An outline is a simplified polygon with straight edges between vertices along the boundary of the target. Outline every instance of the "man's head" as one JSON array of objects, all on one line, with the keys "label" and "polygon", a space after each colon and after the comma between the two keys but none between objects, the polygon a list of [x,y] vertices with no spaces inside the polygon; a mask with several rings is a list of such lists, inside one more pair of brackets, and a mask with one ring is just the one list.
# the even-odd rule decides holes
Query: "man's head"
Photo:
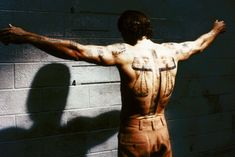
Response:
[{"label": "man's head", "polygon": [[137,11],[132,10],[128,10],[124,12],[123,12],[120,17],[118,21],[118,28],[121,33],[124,40],[126,42],[132,45],[135,45],[139,39],[140,41],[144,36],[148,39],[150,39],[152,36],[152,30],[150,22],[150,20],[144,13]]}]

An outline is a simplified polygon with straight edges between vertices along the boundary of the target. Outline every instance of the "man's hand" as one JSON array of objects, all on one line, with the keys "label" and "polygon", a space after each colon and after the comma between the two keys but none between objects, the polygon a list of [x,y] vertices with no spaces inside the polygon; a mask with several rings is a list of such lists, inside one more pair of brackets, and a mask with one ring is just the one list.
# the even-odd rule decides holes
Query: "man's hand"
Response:
[{"label": "man's hand", "polygon": [[225,32],[225,27],[226,29],[225,24],[225,22],[224,21],[220,21],[216,20],[214,23],[213,28],[212,30],[216,33],[218,34],[221,33]]},{"label": "man's hand", "polygon": [[12,26],[10,23],[9,26],[10,27],[0,30],[0,41],[6,45],[7,45],[11,43],[16,44],[20,44],[25,43],[25,37],[26,37],[28,32],[19,27]]}]

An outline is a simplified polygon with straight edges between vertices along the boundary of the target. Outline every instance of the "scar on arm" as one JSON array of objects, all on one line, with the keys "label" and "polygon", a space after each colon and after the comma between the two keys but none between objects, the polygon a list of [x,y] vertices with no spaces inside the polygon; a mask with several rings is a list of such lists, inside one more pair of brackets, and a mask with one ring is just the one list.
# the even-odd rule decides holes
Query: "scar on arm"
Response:
[{"label": "scar on arm", "polygon": [[77,46],[77,43],[73,41],[69,40],[71,41],[69,41],[72,46]]},{"label": "scar on arm", "polygon": [[115,50],[112,51],[113,56],[117,57],[119,55],[125,52],[126,50],[125,44],[116,44],[114,45],[115,49]]},{"label": "scar on arm", "polygon": [[171,43],[164,43],[162,44],[168,48],[173,49],[174,47],[174,43],[170,42]]},{"label": "scar on arm", "polygon": [[183,46],[184,47],[188,47],[189,45],[187,43],[183,43],[182,47]]},{"label": "scar on arm", "polygon": [[192,47],[191,47],[190,43],[188,43],[186,42],[179,45],[181,46],[175,49],[175,53],[176,55],[180,55],[184,57],[187,57],[190,53],[192,51]]},{"label": "scar on arm", "polygon": [[102,60],[104,56],[104,51],[102,47],[98,47],[97,50],[99,59]]},{"label": "scar on arm", "polygon": [[62,43],[63,41],[61,39],[49,38],[47,39],[50,41],[56,43]]}]

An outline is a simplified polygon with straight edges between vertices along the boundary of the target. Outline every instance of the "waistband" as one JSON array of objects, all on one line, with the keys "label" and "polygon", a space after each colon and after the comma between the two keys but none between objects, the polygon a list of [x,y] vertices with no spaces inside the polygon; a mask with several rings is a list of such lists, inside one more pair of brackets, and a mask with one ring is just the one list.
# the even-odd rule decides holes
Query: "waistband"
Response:
[{"label": "waistband", "polygon": [[134,128],[140,130],[156,130],[162,128],[162,127],[167,125],[166,122],[164,114],[162,114],[160,115],[144,116],[136,118],[133,118],[127,119],[123,122],[121,124],[120,129],[122,130],[126,130],[128,128]]},{"label": "waistband", "polygon": [[160,117],[164,117],[164,116],[163,112],[162,114],[157,114],[149,115],[141,116],[134,118],[129,118],[132,119],[140,119],[138,120],[145,119],[149,119],[156,118],[162,116]]}]

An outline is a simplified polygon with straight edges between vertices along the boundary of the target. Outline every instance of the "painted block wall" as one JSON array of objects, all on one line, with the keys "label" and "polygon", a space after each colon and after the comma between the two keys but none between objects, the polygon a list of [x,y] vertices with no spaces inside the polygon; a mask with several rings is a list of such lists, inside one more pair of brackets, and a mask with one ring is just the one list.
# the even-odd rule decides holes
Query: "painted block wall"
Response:
[{"label": "painted block wall", "polygon": [[[227,24],[227,32],[222,35],[202,54],[193,56],[190,60],[180,63],[177,77],[175,90],[166,112],[171,137],[174,157],[230,157],[235,155],[235,63],[235,11],[235,1],[231,0],[218,1],[208,0],[131,0],[127,1],[121,0],[57,0],[53,1],[43,0],[0,0],[0,27],[4,28],[10,23],[14,25],[23,27],[27,30],[51,37],[74,40],[86,44],[93,44],[104,45],[122,41],[116,26],[116,22],[121,12],[127,9],[135,9],[143,11],[150,16],[154,29],[154,42],[179,42],[195,39],[210,29],[214,20],[219,19],[225,20]],[[119,88],[120,80],[117,69],[113,67],[103,67],[83,62],[72,62],[53,57],[29,45],[14,45],[8,46],[0,45],[0,157],[49,157],[53,156],[62,157],[117,157],[117,134],[121,101]]]}]

